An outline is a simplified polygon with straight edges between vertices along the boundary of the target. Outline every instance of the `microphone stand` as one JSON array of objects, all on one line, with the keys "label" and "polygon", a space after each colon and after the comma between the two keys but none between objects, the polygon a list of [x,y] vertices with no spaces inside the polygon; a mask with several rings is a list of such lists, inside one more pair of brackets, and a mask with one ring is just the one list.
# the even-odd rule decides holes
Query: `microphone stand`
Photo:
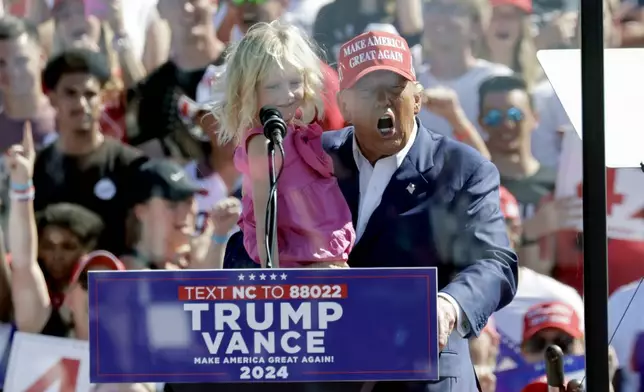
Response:
[{"label": "microphone stand", "polygon": [[274,264],[272,257],[274,248],[275,250],[277,227],[277,175],[275,157],[275,144],[270,138],[267,148],[269,159],[269,203],[267,207],[267,210],[269,226],[265,228],[268,238],[267,255],[265,268],[279,268],[279,262],[277,259]]},{"label": "microphone stand", "polygon": [[264,243],[266,251],[266,262],[263,268],[279,268],[279,260],[272,260],[273,253],[277,247],[277,182],[282,169],[280,167],[279,174],[276,167],[275,152],[277,146],[282,156],[282,162],[284,159],[284,150],[282,144],[284,138],[286,134],[287,126],[283,119],[281,114],[277,108],[266,106],[261,109],[259,114],[260,122],[264,129],[264,135],[268,141],[267,147],[269,171],[268,175],[269,181],[268,202],[266,207],[265,230],[265,234]]}]

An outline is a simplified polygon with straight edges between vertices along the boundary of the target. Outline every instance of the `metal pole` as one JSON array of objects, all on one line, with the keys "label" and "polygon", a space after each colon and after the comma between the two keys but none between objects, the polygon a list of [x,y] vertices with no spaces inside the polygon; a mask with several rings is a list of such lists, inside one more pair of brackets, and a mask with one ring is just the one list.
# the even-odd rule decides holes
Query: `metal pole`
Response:
[{"label": "metal pole", "polygon": [[583,159],[583,209],[584,291],[586,362],[586,380],[587,392],[605,392],[609,390],[608,355],[608,313],[607,309],[608,291],[606,193],[605,142],[604,127],[604,75],[603,0],[581,0],[581,60]]}]

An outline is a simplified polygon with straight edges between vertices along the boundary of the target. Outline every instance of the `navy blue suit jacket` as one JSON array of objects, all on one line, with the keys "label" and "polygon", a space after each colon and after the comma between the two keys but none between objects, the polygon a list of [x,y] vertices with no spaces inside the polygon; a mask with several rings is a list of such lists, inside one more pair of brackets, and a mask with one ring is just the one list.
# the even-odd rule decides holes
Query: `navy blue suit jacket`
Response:
[{"label": "navy blue suit jacket", "polygon": [[[470,147],[426,130],[419,122],[416,139],[406,157],[391,179],[383,194],[381,202],[371,216],[364,232],[349,256],[349,265],[353,268],[370,267],[438,267],[438,289],[452,296],[461,307],[471,327],[469,337],[478,336],[490,315],[510,302],[516,293],[517,283],[517,256],[509,247],[505,223],[500,209],[499,196],[499,175],[495,166]],[[437,382],[377,383],[373,391],[420,392],[471,392],[477,390],[467,341],[454,332],[440,354],[439,372],[441,379]],[[323,134],[323,144],[326,152],[332,157],[338,183],[351,210],[355,226],[358,215],[359,191],[359,174],[353,155],[353,131],[351,127]],[[276,391],[360,391],[360,383],[328,383],[288,388],[283,383]],[[240,236],[231,240],[227,252],[227,261],[239,265],[240,260],[247,259]],[[270,386],[260,388],[251,390],[272,391]],[[409,184],[413,185],[413,193],[408,190]]]}]

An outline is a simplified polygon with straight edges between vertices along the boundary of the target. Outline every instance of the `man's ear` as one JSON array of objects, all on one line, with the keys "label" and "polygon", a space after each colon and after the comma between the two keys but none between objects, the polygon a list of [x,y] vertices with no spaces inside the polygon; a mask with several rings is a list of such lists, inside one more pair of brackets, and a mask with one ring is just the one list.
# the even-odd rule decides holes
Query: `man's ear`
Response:
[{"label": "man's ear", "polygon": [[422,93],[419,88],[415,87],[414,98],[414,113],[416,116],[420,112],[422,104]]},{"label": "man's ear", "polygon": [[347,107],[346,98],[346,94],[348,93],[344,90],[341,90],[336,93],[336,101],[339,109],[345,121],[346,122],[350,123],[351,121],[349,111]]}]

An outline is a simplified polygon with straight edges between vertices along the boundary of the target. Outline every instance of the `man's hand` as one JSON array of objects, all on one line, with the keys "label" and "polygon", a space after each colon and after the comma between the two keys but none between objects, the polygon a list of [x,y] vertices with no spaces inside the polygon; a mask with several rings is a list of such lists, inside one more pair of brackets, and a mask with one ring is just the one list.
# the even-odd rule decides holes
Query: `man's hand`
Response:
[{"label": "man's hand", "polygon": [[439,351],[443,349],[447,344],[449,337],[456,325],[457,312],[453,305],[447,300],[439,296],[437,303],[438,332]]}]

